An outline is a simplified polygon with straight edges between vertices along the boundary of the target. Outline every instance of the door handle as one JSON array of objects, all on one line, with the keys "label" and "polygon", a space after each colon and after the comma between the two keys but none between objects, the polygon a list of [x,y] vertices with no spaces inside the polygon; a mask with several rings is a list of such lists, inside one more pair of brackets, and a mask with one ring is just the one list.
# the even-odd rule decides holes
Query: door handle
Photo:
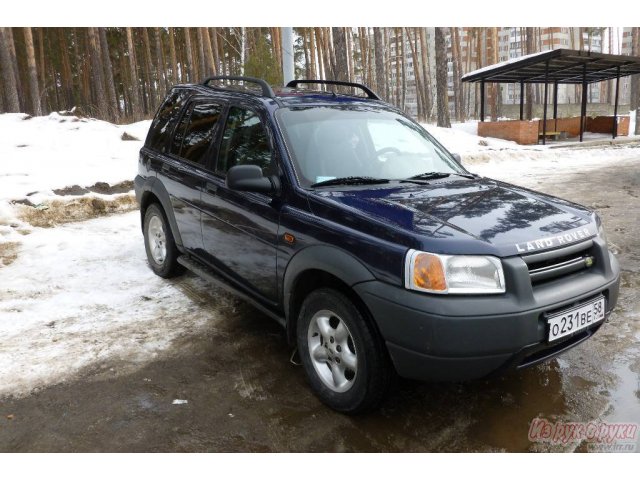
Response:
[{"label": "door handle", "polygon": [[206,192],[211,194],[216,196],[218,187],[215,183],[210,182],[206,182],[205,187]]}]

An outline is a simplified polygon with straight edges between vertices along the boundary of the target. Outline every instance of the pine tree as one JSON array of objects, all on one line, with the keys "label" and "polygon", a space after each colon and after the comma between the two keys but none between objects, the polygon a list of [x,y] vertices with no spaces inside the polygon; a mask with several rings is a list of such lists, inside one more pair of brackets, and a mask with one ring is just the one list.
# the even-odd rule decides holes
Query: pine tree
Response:
[{"label": "pine tree", "polygon": [[23,28],[25,43],[25,47],[27,60],[29,83],[29,87],[31,102],[31,112],[35,115],[42,115],[42,111],[40,101],[40,97],[34,47],[32,32],[30,27]]},{"label": "pine tree", "polygon": [[[533,95],[532,86],[529,82],[525,86],[525,117],[527,120],[531,120],[533,116]],[[525,51],[527,55],[530,54],[535,53],[534,46],[534,28],[530,27],[526,27],[526,49]]]},{"label": "pine tree", "polygon": [[139,120],[143,117],[139,92],[139,82],[137,70],[137,65],[133,38],[132,27],[126,27],[127,46],[127,50],[129,62],[129,76],[130,82],[129,86],[132,108],[132,115],[134,120]]},{"label": "pine tree", "polygon": [[375,77],[377,94],[385,100],[389,99],[387,91],[388,86],[386,77],[384,56],[383,29],[375,26],[373,29],[374,34],[375,70]]},{"label": "pine tree", "polygon": [[445,29],[441,27],[435,27],[435,34],[436,70],[437,109],[437,126],[451,128],[448,101],[447,57],[445,35]]},{"label": "pine tree", "polygon": [[2,84],[4,85],[5,99],[6,106],[5,107],[6,111],[11,112],[19,112],[20,110],[19,100],[15,74],[13,68],[13,63],[11,59],[11,55],[9,43],[12,39],[10,40],[7,34],[8,27],[0,27],[0,67],[2,75]]},{"label": "pine tree", "polygon": [[349,72],[347,54],[347,49],[346,38],[344,28],[340,27],[332,27],[333,41],[333,45],[335,57],[335,68],[334,70],[335,74],[334,79],[341,81],[349,81]]}]

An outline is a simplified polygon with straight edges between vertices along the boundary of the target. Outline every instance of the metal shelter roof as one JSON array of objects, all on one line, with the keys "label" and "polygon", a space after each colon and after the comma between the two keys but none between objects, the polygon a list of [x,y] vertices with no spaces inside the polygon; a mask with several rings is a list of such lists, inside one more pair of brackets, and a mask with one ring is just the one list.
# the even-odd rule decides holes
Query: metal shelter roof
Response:
[{"label": "metal shelter roof", "polygon": [[461,78],[463,82],[514,83],[547,83],[574,84],[593,83],[629,75],[640,74],[640,57],[599,53],[566,49],[555,49],[515,58],[504,62],[488,66],[468,73]]}]

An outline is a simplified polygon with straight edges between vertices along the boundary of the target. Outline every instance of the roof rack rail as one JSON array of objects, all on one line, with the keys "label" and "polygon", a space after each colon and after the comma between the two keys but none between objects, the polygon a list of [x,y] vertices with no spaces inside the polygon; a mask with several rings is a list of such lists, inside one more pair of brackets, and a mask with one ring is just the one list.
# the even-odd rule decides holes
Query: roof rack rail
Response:
[{"label": "roof rack rail", "polygon": [[231,76],[222,75],[218,76],[214,76],[206,78],[202,83],[202,85],[211,87],[212,88],[217,88],[214,86],[208,85],[210,81],[219,80],[223,80],[240,81],[252,83],[259,85],[261,88],[262,96],[269,98],[275,98],[275,94],[270,86],[265,80],[251,77],[239,76]]},{"label": "roof rack rail", "polygon": [[364,91],[369,99],[381,100],[373,91],[364,85],[357,83],[340,81],[328,80],[310,79],[305,80],[293,80],[287,83],[286,87],[291,88],[296,88],[300,84],[316,84],[331,85],[346,86],[360,89]]}]

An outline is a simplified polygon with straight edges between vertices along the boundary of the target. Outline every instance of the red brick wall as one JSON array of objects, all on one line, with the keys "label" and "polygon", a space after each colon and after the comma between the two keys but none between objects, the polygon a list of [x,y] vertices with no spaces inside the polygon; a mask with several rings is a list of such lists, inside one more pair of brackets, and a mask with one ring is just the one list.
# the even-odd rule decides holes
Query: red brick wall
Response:
[{"label": "red brick wall", "polygon": [[[547,119],[546,128],[547,132],[555,131],[560,132],[567,132],[568,136],[578,136],[580,132],[580,117],[572,117],[568,118],[557,118],[557,129],[556,126],[556,121],[552,119]],[[543,130],[543,122],[541,119],[539,122],[539,132],[541,133]]]},{"label": "red brick wall", "polygon": [[[595,133],[605,133],[609,134],[612,133],[613,117],[609,116],[600,116],[596,117],[587,117],[586,130]],[[618,125],[617,134],[620,136],[627,136],[629,133],[629,116],[620,116],[618,119]]]},{"label": "red brick wall", "polygon": [[481,122],[478,123],[478,136],[498,138],[514,141],[520,144],[525,145],[537,144],[538,140],[538,121],[525,121],[513,120],[515,121]]},{"label": "red brick wall", "polygon": [[[554,119],[547,119],[547,132],[555,131],[562,132],[567,132],[568,136],[579,136],[580,130],[580,117],[572,117],[568,118],[557,118],[557,126]],[[596,133],[611,133],[612,129],[612,121],[613,117],[609,116],[599,116],[595,117],[587,117],[584,131]],[[629,116],[618,116],[618,136],[624,136],[628,135],[629,129]],[[539,120],[539,132],[542,132],[543,121]]]}]

